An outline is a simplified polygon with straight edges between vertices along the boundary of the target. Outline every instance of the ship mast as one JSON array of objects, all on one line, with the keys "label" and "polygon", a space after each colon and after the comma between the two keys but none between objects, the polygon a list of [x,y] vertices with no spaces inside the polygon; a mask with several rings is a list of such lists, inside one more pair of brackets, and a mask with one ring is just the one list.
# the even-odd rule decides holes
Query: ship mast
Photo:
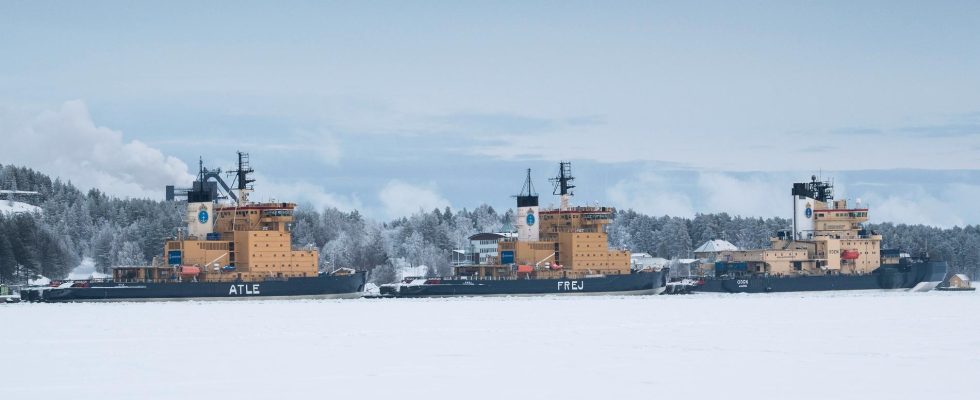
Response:
[{"label": "ship mast", "polygon": [[519,198],[524,197],[532,197],[532,196],[536,197],[538,195],[534,191],[533,185],[531,179],[531,169],[527,169],[527,173],[525,182],[520,193],[517,197]]},{"label": "ship mast", "polygon": [[229,173],[235,175],[236,189],[238,192],[237,205],[240,206],[247,204],[249,193],[253,191],[253,186],[250,184],[256,181],[248,177],[248,174],[255,172],[250,166],[248,153],[238,151],[238,162],[236,170],[229,171]]},{"label": "ship mast", "polygon": [[576,187],[570,183],[574,180],[574,178],[571,173],[570,162],[564,161],[560,161],[559,176],[549,179],[554,185],[553,195],[560,195],[560,206],[559,210],[569,210],[569,200],[572,195],[575,195],[570,190]]}]

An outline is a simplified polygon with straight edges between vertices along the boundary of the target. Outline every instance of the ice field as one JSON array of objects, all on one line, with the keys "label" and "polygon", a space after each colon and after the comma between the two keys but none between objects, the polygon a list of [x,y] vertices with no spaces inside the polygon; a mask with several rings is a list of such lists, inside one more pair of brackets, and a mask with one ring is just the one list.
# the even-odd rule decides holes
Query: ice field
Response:
[{"label": "ice field", "polygon": [[0,392],[4,398],[87,399],[126,398],[272,398],[530,399],[709,398],[782,399],[975,398],[980,368],[980,296],[975,293],[864,293],[749,295],[708,295],[627,297],[410,299],[76,304],[17,304],[0,306]]}]

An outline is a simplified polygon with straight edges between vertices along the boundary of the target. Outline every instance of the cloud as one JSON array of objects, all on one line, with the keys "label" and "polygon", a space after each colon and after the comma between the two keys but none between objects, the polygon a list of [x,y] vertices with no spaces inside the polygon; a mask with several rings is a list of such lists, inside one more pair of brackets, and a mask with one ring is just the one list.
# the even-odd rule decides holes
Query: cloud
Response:
[{"label": "cloud", "polygon": [[691,216],[695,214],[691,198],[672,182],[666,174],[650,171],[639,174],[627,180],[621,180],[609,188],[606,193],[609,199],[618,207],[656,216],[668,215],[673,216]]},{"label": "cloud", "polygon": [[428,211],[437,208],[442,208],[450,206],[450,202],[443,197],[432,187],[426,187],[413,185],[397,180],[391,180],[379,191],[379,199],[384,208],[384,211],[389,218],[397,218],[410,215],[421,210],[419,209]]},{"label": "cloud", "polygon": [[[790,189],[792,183],[808,179],[809,173],[801,172],[730,173],[699,171],[645,170],[618,182],[607,189],[607,196],[614,206],[633,209],[647,214],[690,217],[698,213],[725,213],[750,217],[791,217]],[[848,182],[838,178],[835,182],[836,199],[847,199],[852,206],[859,197],[863,205],[869,207],[873,222],[886,222],[930,225],[943,227],[962,226],[980,221],[980,213],[973,204],[980,195],[980,185],[969,183],[974,175],[954,171],[945,179],[943,174],[935,171],[917,174],[913,171],[902,171],[905,181],[897,184],[892,174],[882,174],[878,171],[847,171],[827,174],[823,176],[847,177]]]},{"label": "cloud", "polygon": [[790,204],[790,180],[774,179],[776,176],[765,174],[755,174],[747,176],[738,176],[730,174],[709,172],[699,174],[698,183],[699,191],[697,195],[701,200],[702,209],[712,213],[725,212],[734,215],[758,217],[766,217],[784,214]]},{"label": "cloud", "polygon": [[844,135],[878,135],[884,132],[880,129],[876,128],[858,127],[852,127],[848,128],[840,128],[831,130],[831,134]]},{"label": "cloud", "polygon": [[896,132],[904,134],[928,137],[955,137],[980,135],[980,124],[970,123],[955,123],[952,124],[924,125],[903,127],[896,130]]},{"label": "cloud", "polygon": [[297,152],[311,152],[316,159],[321,163],[334,166],[339,165],[342,157],[342,151],[340,142],[336,135],[326,130],[318,131],[300,131],[288,139],[277,142],[271,142],[267,141],[246,143],[244,147],[249,148],[275,150],[294,154]]},{"label": "cloud", "polygon": [[779,185],[780,180],[768,175],[760,174],[747,176],[715,172],[679,171],[660,171],[648,170],[619,181],[607,190],[607,196],[614,205],[621,208],[629,208],[646,214],[691,217],[698,213],[719,213],[724,212],[734,215],[758,217],[780,216],[779,207],[788,205],[789,192],[788,185]]},{"label": "cloud", "polygon": [[455,130],[467,131],[473,133],[521,134],[536,133],[554,130],[559,122],[549,119],[512,114],[498,113],[494,114],[488,113],[456,113],[445,116],[433,118],[437,122],[444,122]]},{"label": "cloud", "polygon": [[901,185],[900,193],[864,192],[862,199],[865,205],[871,208],[870,213],[873,220],[912,224],[923,224],[943,227],[962,226],[980,221],[980,214],[975,205],[976,199],[980,197],[980,185],[953,182],[929,188],[918,185]]},{"label": "cloud", "polygon": [[950,211],[950,204],[933,196],[887,196],[883,198],[872,195],[869,201],[864,201],[863,205],[870,207],[869,214],[874,221],[913,224],[921,224],[945,227],[964,225],[964,221],[955,214]]},{"label": "cloud", "polygon": [[346,195],[340,195],[325,191],[323,187],[306,181],[288,182],[281,182],[256,174],[256,190],[250,199],[254,201],[268,201],[272,200],[311,204],[315,209],[334,208],[347,212],[357,210],[363,210],[364,206],[356,194]]},{"label": "cloud", "polygon": [[885,134],[927,138],[946,138],[967,137],[980,135],[980,124],[976,120],[974,113],[955,116],[946,122],[921,124],[895,127],[888,129],[869,127],[851,127],[839,128],[830,130],[830,134],[848,136],[885,135]]},{"label": "cloud", "polygon": [[95,125],[83,100],[66,101],[58,110],[46,110],[32,118],[4,123],[2,135],[3,144],[0,148],[0,158],[6,163],[23,165],[72,182],[82,188],[95,188],[114,195],[137,197],[160,197],[166,185],[188,186],[193,179],[186,164],[177,158],[169,156],[139,140],[125,140],[121,132]]},{"label": "cloud", "polygon": [[799,148],[799,151],[805,153],[826,153],[837,149],[837,146],[823,145],[809,145],[811,146],[806,146]]}]

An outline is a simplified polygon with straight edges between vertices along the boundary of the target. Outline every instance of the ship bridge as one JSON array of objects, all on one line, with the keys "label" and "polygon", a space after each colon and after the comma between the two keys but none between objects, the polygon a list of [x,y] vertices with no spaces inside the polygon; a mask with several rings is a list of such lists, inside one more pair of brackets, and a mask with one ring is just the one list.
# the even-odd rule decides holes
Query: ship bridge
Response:
[{"label": "ship bridge", "polygon": [[615,208],[595,206],[596,207],[582,206],[580,207],[570,207],[566,209],[558,209],[544,210],[540,211],[541,221],[541,234],[542,240],[558,241],[558,233],[570,233],[574,232],[591,233],[606,233],[615,215]]}]

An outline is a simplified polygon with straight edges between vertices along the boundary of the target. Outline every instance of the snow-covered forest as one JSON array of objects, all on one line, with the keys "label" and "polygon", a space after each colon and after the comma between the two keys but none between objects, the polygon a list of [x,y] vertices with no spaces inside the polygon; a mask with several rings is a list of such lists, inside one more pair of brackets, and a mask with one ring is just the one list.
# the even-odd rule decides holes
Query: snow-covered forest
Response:
[{"label": "snow-covered forest", "polygon": [[175,233],[175,228],[182,223],[182,209],[178,204],[142,199],[120,199],[108,196],[95,189],[83,193],[69,182],[54,179],[27,168],[2,166],[0,170],[0,190],[36,191],[38,195],[9,195],[1,201],[26,203],[41,207],[39,213],[0,214],[0,280],[21,280],[36,274],[55,278],[64,277],[86,256],[94,258],[98,268],[103,269],[113,265],[138,265],[147,263],[153,256],[161,252],[164,238]]},{"label": "snow-covered forest", "polygon": [[[25,203],[40,206],[39,213],[0,213],[0,281],[18,281],[37,274],[55,278],[63,277],[85,257],[92,257],[100,271],[115,265],[143,265],[162,252],[163,241],[182,224],[182,205],[178,203],[140,199],[120,199],[108,196],[94,189],[84,193],[71,184],[22,167],[0,166],[0,190],[37,191],[39,195],[11,196],[0,201]],[[449,273],[449,256],[452,249],[465,246],[468,236],[480,232],[491,232],[509,228],[512,210],[498,211],[485,204],[474,209],[420,211],[411,216],[387,222],[374,221],[355,211],[345,212],[334,209],[317,210],[306,204],[296,210],[293,240],[295,245],[313,244],[320,249],[322,263],[331,267],[348,267],[372,271],[371,280],[380,283],[396,280],[396,268],[404,266],[427,266],[427,274],[442,275]],[[765,247],[772,232],[789,227],[789,220],[782,218],[749,218],[719,214],[702,214],[692,218],[642,215],[631,210],[619,210],[610,232],[611,245],[666,258],[691,257],[693,248],[710,239],[725,239],[742,248]],[[902,248],[914,254],[928,251],[933,258],[948,260],[954,272],[964,272],[977,279],[980,265],[980,225],[945,229],[919,225],[895,225],[888,222],[868,225],[884,235],[884,247]]]}]

